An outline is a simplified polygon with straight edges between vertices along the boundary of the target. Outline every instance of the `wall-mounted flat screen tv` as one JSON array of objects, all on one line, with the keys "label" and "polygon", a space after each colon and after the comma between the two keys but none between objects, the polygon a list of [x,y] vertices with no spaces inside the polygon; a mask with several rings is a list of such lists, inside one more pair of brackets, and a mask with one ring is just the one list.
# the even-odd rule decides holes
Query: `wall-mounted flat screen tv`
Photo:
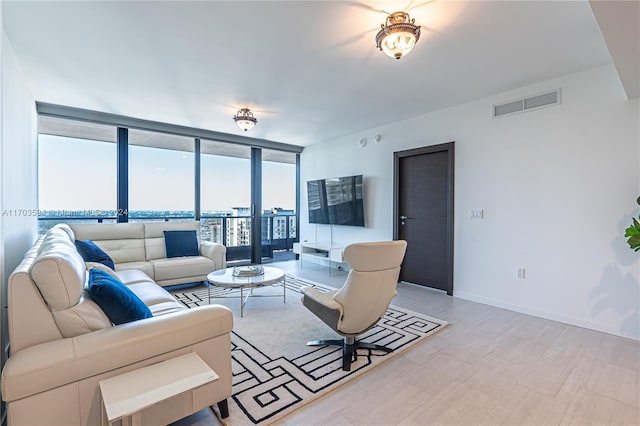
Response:
[{"label": "wall-mounted flat screen tv", "polygon": [[309,212],[309,223],[355,226],[364,226],[363,175],[351,176],[325,179],[313,180],[307,182],[308,205]]}]

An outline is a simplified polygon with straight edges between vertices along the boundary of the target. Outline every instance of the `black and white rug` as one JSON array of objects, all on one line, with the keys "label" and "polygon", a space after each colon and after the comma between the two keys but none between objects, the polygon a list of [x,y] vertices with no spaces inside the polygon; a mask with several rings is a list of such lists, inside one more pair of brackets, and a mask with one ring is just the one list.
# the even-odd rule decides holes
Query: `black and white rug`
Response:
[{"label": "black and white rug", "polygon": [[246,424],[267,424],[279,419],[340,385],[381,364],[386,360],[414,345],[443,328],[447,322],[391,305],[378,325],[361,336],[360,340],[383,345],[395,350],[391,353],[363,350],[359,350],[357,362],[353,362],[350,373],[341,370],[342,355],[340,347],[306,347],[306,341],[324,339],[336,339],[340,337],[305,308],[300,301],[300,287],[313,285],[321,291],[330,291],[335,289],[287,275],[286,279],[287,299],[283,304],[282,287],[265,287],[254,290],[256,296],[271,295],[276,297],[250,297],[244,309],[244,317],[240,318],[239,299],[222,298],[229,295],[227,291],[203,286],[173,291],[174,296],[189,308],[208,303],[211,294],[211,303],[219,303],[229,307],[234,313],[234,330],[232,335],[233,394],[230,403],[230,418],[224,422],[229,425]]}]

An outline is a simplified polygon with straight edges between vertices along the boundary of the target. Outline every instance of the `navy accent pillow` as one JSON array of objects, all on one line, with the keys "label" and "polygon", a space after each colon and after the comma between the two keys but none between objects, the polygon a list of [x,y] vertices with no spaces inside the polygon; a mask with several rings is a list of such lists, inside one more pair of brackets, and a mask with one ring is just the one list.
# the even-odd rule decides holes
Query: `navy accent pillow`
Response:
[{"label": "navy accent pillow", "polygon": [[97,269],[91,269],[89,272],[88,291],[91,298],[105,313],[110,320],[116,325],[138,320],[152,317],[153,316],[149,308],[144,304],[140,298],[116,278],[104,271]]},{"label": "navy accent pillow", "polygon": [[187,256],[199,256],[198,245],[196,230],[177,230],[175,231],[164,231],[166,252],[167,258]]},{"label": "navy accent pillow", "polygon": [[85,262],[96,262],[101,263],[105,265],[114,270],[115,270],[115,266],[113,261],[110,256],[97,246],[93,241],[89,240],[75,240],[75,245],[80,255],[81,255]]}]

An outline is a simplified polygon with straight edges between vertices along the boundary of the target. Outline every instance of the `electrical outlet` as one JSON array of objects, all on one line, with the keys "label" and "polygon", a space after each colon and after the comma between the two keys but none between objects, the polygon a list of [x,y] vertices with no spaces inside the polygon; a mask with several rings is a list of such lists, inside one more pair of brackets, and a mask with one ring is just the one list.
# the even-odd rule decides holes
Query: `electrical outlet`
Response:
[{"label": "electrical outlet", "polygon": [[518,268],[517,271],[517,278],[521,279],[525,279],[526,275],[525,274],[525,268]]},{"label": "electrical outlet", "polygon": [[472,219],[483,219],[484,213],[483,209],[471,209],[473,210],[469,210],[469,217]]}]

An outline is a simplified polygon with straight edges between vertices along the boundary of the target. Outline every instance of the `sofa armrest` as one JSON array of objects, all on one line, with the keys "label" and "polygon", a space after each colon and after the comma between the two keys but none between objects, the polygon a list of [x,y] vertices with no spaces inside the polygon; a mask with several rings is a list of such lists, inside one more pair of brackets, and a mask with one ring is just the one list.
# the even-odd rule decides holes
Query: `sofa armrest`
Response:
[{"label": "sofa armrest", "polygon": [[226,268],[226,248],[224,245],[207,241],[202,241],[200,245],[200,251],[201,255],[209,258],[214,261],[217,270]]},{"label": "sofa armrest", "polygon": [[[1,394],[5,401],[13,401],[132,364],[232,332],[233,316],[229,309],[220,305],[207,305],[116,326],[70,338],[60,339],[26,348],[14,354],[8,359],[2,372]],[[230,346],[219,350],[226,351],[231,351]]]}]

